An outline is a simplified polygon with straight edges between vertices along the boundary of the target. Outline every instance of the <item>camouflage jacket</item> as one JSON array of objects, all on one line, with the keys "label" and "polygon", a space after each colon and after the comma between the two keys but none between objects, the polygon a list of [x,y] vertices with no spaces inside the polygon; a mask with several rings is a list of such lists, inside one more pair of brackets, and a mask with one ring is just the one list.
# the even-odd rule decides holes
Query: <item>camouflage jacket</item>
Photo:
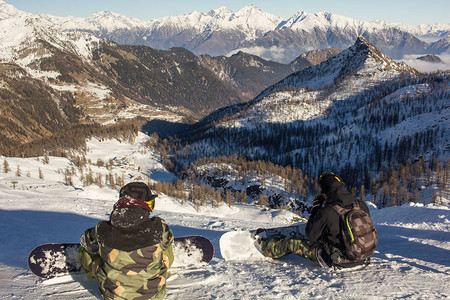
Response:
[{"label": "camouflage jacket", "polygon": [[81,242],[85,249],[81,258],[83,266],[88,271],[98,280],[101,291],[105,299],[163,299],[166,291],[166,280],[168,276],[168,270],[174,259],[172,248],[173,235],[165,221],[158,217],[153,217],[132,226],[118,227],[111,221],[98,223],[96,227],[88,229],[81,237]]}]

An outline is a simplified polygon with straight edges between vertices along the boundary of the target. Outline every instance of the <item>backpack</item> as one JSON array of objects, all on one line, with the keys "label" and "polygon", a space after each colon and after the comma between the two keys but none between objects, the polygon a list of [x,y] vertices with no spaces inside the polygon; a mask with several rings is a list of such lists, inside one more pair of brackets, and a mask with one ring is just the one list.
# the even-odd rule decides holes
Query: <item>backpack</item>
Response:
[{"label": "backpack", "polygon": [[344,246],[343,253],[349,262],[355,262],[362,261],[370,257],[374,252],[377,245],[377,232],[369,215],[361,209],[357,200],[355,200],[352,208],[348,209],[344,208],[337,204],[329,205],[332,208],[337,212],[340,217],[341,223],[341,231]]}]

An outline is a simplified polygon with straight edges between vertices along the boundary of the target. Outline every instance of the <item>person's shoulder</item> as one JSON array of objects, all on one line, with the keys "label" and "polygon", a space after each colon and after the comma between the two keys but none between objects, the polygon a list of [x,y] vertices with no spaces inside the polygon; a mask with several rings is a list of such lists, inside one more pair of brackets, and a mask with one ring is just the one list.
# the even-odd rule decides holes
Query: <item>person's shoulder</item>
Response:
[{"label": "person's shoulder", "polygon": [[101,221],[97,223],[96,227],[91,228],[94,230],[95,229],[99,230],[98,229],[100,228],[111,227],[111,225],[109,221]]},{"label": "person's shoulder", "polygon": [[370,215],[370,210],[366,203],[364,202],[366,201],[363,201],[359,199],[358,198],[358,202],[361,209],[365,212]]},{"label": "person's shoulder", "polygon": [[338,216],[339,218],[339,214],[334,206],[337,205],[337,206],[340,204],[330,204],[332,205],[327,205],[325,206],[321,209],[318,211],[320,212],[322,216],[327,217],[333,217]]},{"label": "person's shoulder", "polygon": [[150,222],[154,224],[161,224],[163,226],[167,226],[167,225],[166,221],[162,218],[158,216],[155,216],[150,218]]},{"label": "person's shoulder", "polygon": [[156,222],[163,222],[165,223],[164,219],[158,216],[154,216],[150,218],[151,221]]}]

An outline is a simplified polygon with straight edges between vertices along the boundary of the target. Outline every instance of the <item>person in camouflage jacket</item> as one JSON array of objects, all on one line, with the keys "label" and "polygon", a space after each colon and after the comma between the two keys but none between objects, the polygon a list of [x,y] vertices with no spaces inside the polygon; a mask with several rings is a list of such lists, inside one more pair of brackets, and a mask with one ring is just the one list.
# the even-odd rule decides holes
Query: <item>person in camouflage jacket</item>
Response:
[{"label": "person in camouflage jacket", "polygon": [[[279,238],[258,239],[261,253],[268,257],[277,258],[294,253],[307,259],[323,267],[351,267],[365,263],[363,261],[343,263],[338,263],[343,256],[342,249],[344,248],[340,225],[340,217],[332,208],[326,205],[322,206],[325,203],[330,204],[338,204],[343,207],[351,207],[354,199],[351,193],[347,190],[343,181],[337,176],[330,172],[326,172],[318,178],[322,194],[315,197],[312,210],[305,229],[306,236]],[[358,200],[361,209],[370,215],[367,205],[362,201]]]},{"label": "person in camouflage jacket", "polygon": [[84,269],[95,277],[99,283],[99,288],[104,299],[163,299],[166,292],[166,280],[169,274],[168,270],[174,259],[172,247],[173,235],[165,221],[158,217],[149,217],[153,210],[155,197],[145,183],[133,182],[123,187],[120,192],[120,198],[115,204],[109,220],[99,222],[96,226],[85,231],[80,240],[81,246],[81,262]]}]

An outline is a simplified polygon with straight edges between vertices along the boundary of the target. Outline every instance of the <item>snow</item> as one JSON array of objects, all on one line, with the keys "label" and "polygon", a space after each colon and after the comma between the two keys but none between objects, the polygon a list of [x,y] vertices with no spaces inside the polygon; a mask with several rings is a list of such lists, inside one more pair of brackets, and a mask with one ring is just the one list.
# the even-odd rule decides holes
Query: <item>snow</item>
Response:
[{"label": "snow", "polygon": [[222,256],[225,261],[234,261],[259,260],[269,260],[269,258],[264,257],[257,249],[254,244],[254,240],[253,240],[249,231],[231,231],[224,234],[221,238],[219,242],[220,248],[220,252]]},{"label": "snow", "polygon": [[[196,268],[174,268],[168,282],[167,299],[309,299],[313,298],[336,299],[394,299],[398,298],[419,299],[450,298],[448,280],[450,273],[450,208],[446,206],[411,204],[379,210],[370,204],[371,214],[379,234],[379,244],[370,266],[364,270],[335,273],[317,267],[310,262],[294,255],[276,260],[261,257],[258,253],[239,261],[227,261],[220,255],[220,249],[225,250],[238,245],[219,244],[222,234],[249,236],[246,230],[262,227],[272,227],[292,224],[295,215],[287,211],[265,210],[249,205],[236,205],[231,208],[224,204],[217,208],[203,207],[198,211],[189,203],[182,204],[176,199],[161,194],[156,203],[156,214],[165,219],[176,236],[189,235],[202,235],[210,239],[215,247],[215,255],[210,264]],[[85,274],[78,274],[46,280],[39,279],[28,271],[26,261],[28,253],[37,245],[49,242],[77,242],[81,233],[101,220],[107,219],[118,196],[118,190],[94,185],[84,187],[75,175],[73,187],[62,184],[64,174],[57,171],[72,167],[71,162],[65,158],[50,157],[49,164],[44,164],[42,158],[0,158],[0,163],[7,159],[11,171],[5,174],[2,167],[0,173],[0,234],[2,241],[0,248],[0,299],[100,299],[97,283]],[[112,140],[99,141],[95,139],[89,140],[87,158],[94,163],[100,158],[105,161],[112,159],[118,162],[110,171],[92,166],[94,172],[111,172],[135,178],[141,176],[144,180],[175,179],[160,163],[157,154],[143,147],[147,137],[141,133],[132,144]],[[22,173],[20,177],[14,176],[18,164]],[[39,167],[45,176],[42,180],[38,176]],[[14,190],[12,181],[17,181]],[[242,249],[243,257],[247,250]]]},{"label": "snow", "polygon": [[[23,12],[0,0],[0,39],[2,47],[2,56],[12,57],[10,46],[16,47],[26,36],[31,34],[32,26],[24,27],[22,22],[29,20],[42,27],[63,32],[88,31],[105,34],[120,30],[136,31],[145,40],[155,32],[162,29],[180,33],[187,30],[200,35],[216,31],[240,31],[245,35],[242,41],[251,41],[261,37],[268,32],[288,28],[295,31],[303,31],[310,32],[318,29],[329,31],[352,32],[352,37],[358,36],[366,32],[371,33],[381,32],[386,29],[406,31],[423,39],[436,39],[445,38],[450,28],[450,24],[441,24],[413,26],[397,23],[391,23],[384,21],[370,21],[358,20],[335,14],[325,12],[311,13],[300,11],[287,20],[261,10],[253,5],[248,5],[235,12],[225,7],[220,7],[205,13],[196,11],[187,14],[171,16],[145,21],[108,11],[98,12],[87,18],[54,16],[45,14],[32,14]],[[282,57],[284,50],[274,45],[270,47],[245,47],[240,49],[255,54],[271,53],[275,58]],[[91,53],[84,43],[83,38],[77,43],[79,52],[85,57]],[[229,54],[237,52],[239,48]]]},{"label": "snow", "polygon": [[194,244],[188,242],[185,246],[180,244],[174,243],[173,248],[174,253],[179,254],[174,256],[174,261],[171,267],[174,268],[185,266],[193,265],[197,263],[197,262],[201,262],[203,257],[203,252],[200,248],[196,248]]}]

